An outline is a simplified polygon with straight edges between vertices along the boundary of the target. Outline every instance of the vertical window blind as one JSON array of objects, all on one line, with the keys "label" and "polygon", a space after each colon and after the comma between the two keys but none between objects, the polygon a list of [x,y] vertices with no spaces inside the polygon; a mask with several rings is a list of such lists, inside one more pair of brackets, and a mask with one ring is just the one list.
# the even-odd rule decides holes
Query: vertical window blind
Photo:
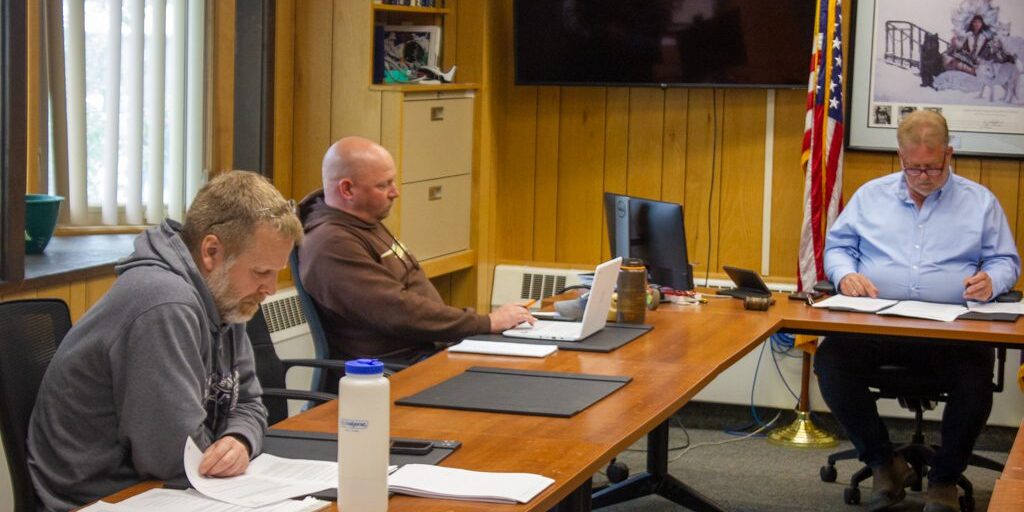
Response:
[{"label": "vertical window blind", "polygon": [[[205,2],[201,0],[58,0],[47,3],[51,108],[51,192],[67,196],[69,225],[134,225],[159,223],[165,216],[181,220],[189,203],[205,179],[204,165],[205,59]],[[57,156],[66,154],[66,163]],[[52,147],[64,143],[66,148]]]}]

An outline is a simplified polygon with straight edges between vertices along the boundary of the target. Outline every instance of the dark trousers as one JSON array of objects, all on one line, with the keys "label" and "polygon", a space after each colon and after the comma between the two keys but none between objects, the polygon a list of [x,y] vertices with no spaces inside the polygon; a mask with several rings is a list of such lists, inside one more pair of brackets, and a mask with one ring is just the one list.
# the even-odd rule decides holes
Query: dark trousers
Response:
[{"label": "dark trousers", "polygon": [[821,393],[832,412],[845,429],[858,452],[860,460],[869,465],[879,465],[891,457],[893,449],[887,430],[880,417],[868,384],[878,386],[877,370],[884,365],[906,366],[910,372],[934,379],[940,391],[949,394],[942,418],[942,447],[936,452],[928,478],[932,482],[946,484],[955,482],[966,467],[974,445],[988,418],[992,405],[992,375],[994,360],[994,350],[982,345],[951,345],[935,340],[898,338],[858,335],[834,335],[826,338],[815,355],[815,368]]}]

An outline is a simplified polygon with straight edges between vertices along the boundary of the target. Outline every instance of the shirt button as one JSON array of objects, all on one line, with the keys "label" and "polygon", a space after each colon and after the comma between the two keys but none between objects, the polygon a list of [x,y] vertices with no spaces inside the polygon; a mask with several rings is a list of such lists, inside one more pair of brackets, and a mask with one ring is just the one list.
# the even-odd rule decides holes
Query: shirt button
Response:
[{"label": "shirt button", "polygon": [[916,269],[915,270],[918,268],[915,264],[914,266],[913,264],[912,269]]},{"label": "shirt button", "polygon": [[923,229],[923,224],[919,224],[918,227],[919,229]]},{"label": "shirt button", "polygon": [[915,249],[919,249],[920,247],[920,245],[914,245],[914,246]]}]

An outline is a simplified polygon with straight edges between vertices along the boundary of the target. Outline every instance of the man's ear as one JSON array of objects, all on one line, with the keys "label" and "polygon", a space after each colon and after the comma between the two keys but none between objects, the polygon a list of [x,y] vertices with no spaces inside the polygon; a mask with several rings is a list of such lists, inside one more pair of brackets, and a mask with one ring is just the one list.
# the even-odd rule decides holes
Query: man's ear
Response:
[{"label": "man's ear", "polygon": [[349,178],[343,178],[338,181],[337,187],[337,191],[340,197],[346,200],[350,200],[353,196],[353,192],[354,182]]},{"label": "man's ear", "polygon": [[201,241],[199,259],[198,264],[203,274],[208,274],[225,261],[225,249],[223,244],[215,234],[207,234]]}]

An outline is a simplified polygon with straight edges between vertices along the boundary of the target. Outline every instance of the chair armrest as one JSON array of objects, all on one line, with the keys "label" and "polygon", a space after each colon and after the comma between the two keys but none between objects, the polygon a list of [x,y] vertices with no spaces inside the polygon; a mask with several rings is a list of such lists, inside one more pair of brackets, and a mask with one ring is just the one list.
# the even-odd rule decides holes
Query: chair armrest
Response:
[{"label": "chair armrest", "polygon": [[312,391],[283,389],[279,388],[263,388],[262,392],[262,396],[267,396],[287,399],[311,401],[322,403],[334,400],[338,397],[334,394]]},{"label": "chair armrest", "polygon": [[297,366],[302,367],[307,367],[338,370],[344,373],[345,367],[345,362],[340,360],[326,359],[285,359],[280,361],[287,370]]}]

